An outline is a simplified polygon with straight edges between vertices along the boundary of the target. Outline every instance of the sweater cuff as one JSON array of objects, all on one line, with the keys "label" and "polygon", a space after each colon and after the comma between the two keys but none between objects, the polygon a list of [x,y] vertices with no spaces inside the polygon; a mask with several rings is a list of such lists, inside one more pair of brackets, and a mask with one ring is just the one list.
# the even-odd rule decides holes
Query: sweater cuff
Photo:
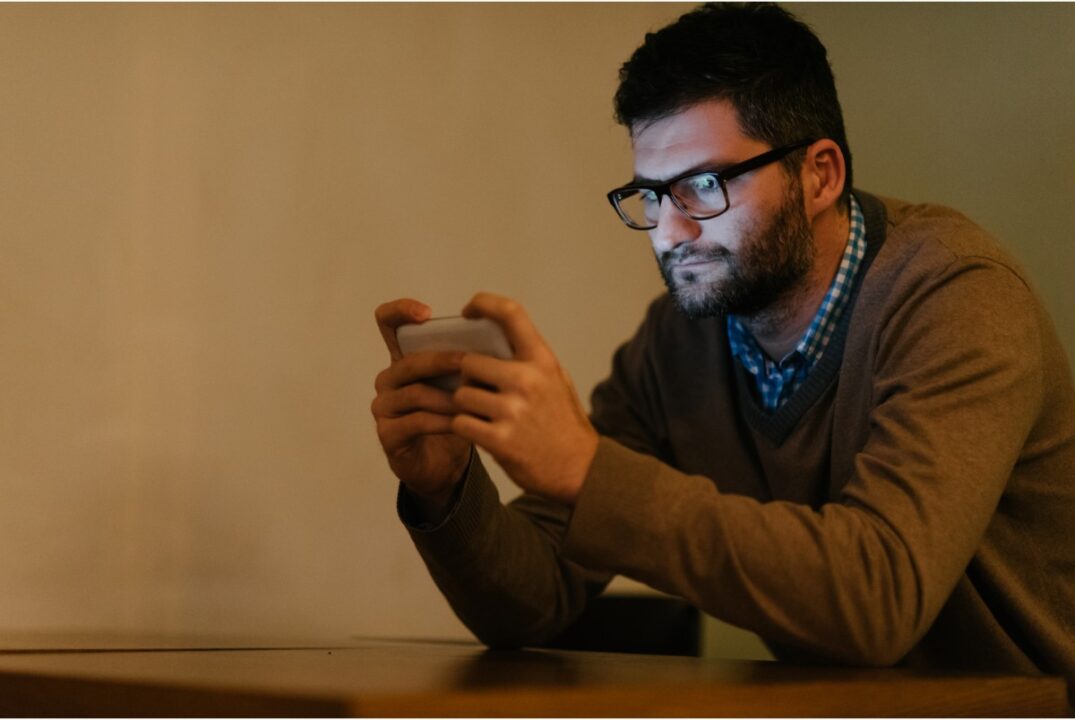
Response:
[{"label": "sweater cuff", "polygon": [[456,489],[446,516],[437,523],[430,523],[417,511],[405,487],[400,484],[397,496],[397,511],[400,519],[415,540],[421,538],[423,545],[433,540],[440,547],[464,547],[470,538],[475,537],[494,509],[500,504],[499,495],[476,451],[472,450],[472,455],[465,474]]},{"label": "sweater cuff", "polygon": [[633,451],[602,435],[596,453],[576,502],[562,547],[562,556],[587,567],[621,573],[625,568],[624,548],[635,547],[653,532],[653,523],[645,521],[649,514],[647,508],[654,507],[660,463],[656,458]]}]

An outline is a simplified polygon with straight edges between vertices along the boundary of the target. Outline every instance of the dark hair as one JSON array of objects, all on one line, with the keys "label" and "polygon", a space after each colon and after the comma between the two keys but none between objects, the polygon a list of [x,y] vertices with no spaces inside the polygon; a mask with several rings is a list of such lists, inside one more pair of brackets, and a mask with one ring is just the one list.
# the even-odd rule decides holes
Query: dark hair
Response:
[{"label": "dark hair", "polygon": [[[777,147],[806,139],[830,138],[839,145],[846,162],[846,182],[840,201],[846,208],[852,183],[852,163],[834,80],[824,47],[808,26],[775,4],[708,3],[684,15],[669,26],[646,35],[644,42],[621,68],[615,102],[616,120],[633,132],[653,122],[676,113],[693,104],[714,99],[728,100],[736,108],[743,134]],[[801,167],[803,152],[794,152],[782,161],[791,172]]]}]

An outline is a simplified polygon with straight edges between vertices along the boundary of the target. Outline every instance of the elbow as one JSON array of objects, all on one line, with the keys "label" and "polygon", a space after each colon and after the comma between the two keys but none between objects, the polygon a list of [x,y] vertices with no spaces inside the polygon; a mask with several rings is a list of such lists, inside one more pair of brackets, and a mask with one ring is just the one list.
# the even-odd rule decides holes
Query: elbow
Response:
[{"label": "elbow", "polygon": [[854,630],[849,630],[845,625],[842,632],[831,630],[822,637],[811,639],[804,637],[789,638],[783,641],[773,638],[773,649],[779,659],[789,662],[811,664],[835,664],[853,667],[882,668],[894,666],[901,662],[916,644],[916,636],[911,632],[889,630],[874,633],[861,624]]},{"label": "elbow", "polygon": [[520,631],[519,627],[496,617],[494,612],[484,617],[478,618],[471,618],[460,616],[460,618],[477,640],[488,648],[494,650],[502,650],[517,649],[528,644],[528,634]]},{"label": "elbow", "polygon": [[556,636],[560,625],[553,625],[546,621],[533,622],[529,623],[517,617],[512,617],[510,613],[505,613],[493,611],[480,618],[460,618],[479,642],[492,650],[510,650],[544,645]]},{"label": "elbow", "polygon": [[842,662],[862,667],[889,667],[900,663],[918,643],[927,628],[924,618],[925,614],[916,593],[912,593],[913,598],[905,598],[906,602],[900,602],[898,598],[889,595],[888,607],[883,611],[856,613],[854,622],[845,622],[845,632],[840,634],[842,638],[835,643],[834,653]]},{"label": "elbow", "polygon": [[920,641],[932,623],[943,604],[935,585],[926,581],[915,552],[888,524],[873,524],[874,532],[863,533],[860,551],[861,565],[855,582],[841,584],[842,591],[835,592],[834,606],[843,618],[836,624],[844,629],[837,644],[844,662],[867,667],[889,667],[900,663]]},{"label": "elbow", "polygon": [[490,650],[513,650],[521,648],[527,644],[521,638],[495,633],[479,632],[475,632],[475,637]]},{"label": "elbow", "polygon": [[849,648],[849,656],[845,659],[848,663],[856,666],[881,668],[894,666],[903,660],[915,645],[915,639],[909,634],[904,633],[895,635],[882,641]]}]

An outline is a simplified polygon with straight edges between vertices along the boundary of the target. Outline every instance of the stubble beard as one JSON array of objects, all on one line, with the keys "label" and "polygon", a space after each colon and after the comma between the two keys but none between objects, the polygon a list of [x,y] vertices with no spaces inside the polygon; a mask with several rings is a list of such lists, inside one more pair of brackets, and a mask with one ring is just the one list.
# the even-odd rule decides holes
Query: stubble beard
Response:
[{"label": "stubble beard", "polygon": [[[698,248],[687,242],[658,256],[657,260],[664,281],[679,310],[692,320],[728,313],[751,318],[782,312],[782,307],[805,286],[816,257],[817,249],[803,208],[801,183],[796,179],[789,187],[779,210],[766,225],[756,222],[744,232],[739,253],[734,254],[722,247]],[[709,280],[689,270],[674,271],[676,264],[690,261],[712,261],[722,266],[719,279]]]}]

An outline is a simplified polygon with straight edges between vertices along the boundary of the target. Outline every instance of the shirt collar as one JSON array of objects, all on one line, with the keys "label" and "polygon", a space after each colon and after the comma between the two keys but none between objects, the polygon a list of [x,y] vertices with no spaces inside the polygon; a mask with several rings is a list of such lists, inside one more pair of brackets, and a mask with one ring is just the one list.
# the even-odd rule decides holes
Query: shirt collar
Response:
[{"label": "shirt collar", "polygon": [[851,287],[866,250],[864,214],[853,194],[850,198],[850,217],[848,239],[837,272],[810,325],[794,349],[777,364],[768,358],[744,323],[736,315],[728,315],[727,322],[729,340],[733,353],[748,370],[765,366],[783,367],[795,361],[803,362],[811,368],[821,357],[849,299]]}]

